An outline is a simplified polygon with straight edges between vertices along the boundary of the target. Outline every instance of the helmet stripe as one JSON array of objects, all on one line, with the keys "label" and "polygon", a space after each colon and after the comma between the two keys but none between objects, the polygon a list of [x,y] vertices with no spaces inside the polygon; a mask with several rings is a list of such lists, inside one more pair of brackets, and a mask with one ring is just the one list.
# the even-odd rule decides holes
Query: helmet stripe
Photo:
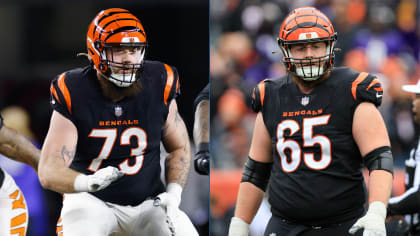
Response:
[{"label": "helmet stripe", "polygon": [[146,36],[144,32],[140,29],[136,27],[132,26],[125,26],[120,28],[119,28],[108,35],[106,37],[104,40],[105,41],[112,36],[116,34],[121,32],[130,30],[135,29],[133,32],[139,32],[145,36]]},{"label": "helmet stripe", "polygon": [[[314,22],[302,22],[304,23],[300,23],[292,28],[287,34],[285,37],[286,38],[292,33],[296,30],[303,27],[312,26],[314,25]],[[329,30],[323,26],[319,24],[315,24],[316,27],[321,29],[325,31],[330,34],[331,32],[327,31]]]},{"label": "helmet stripe", "polygon": [[108,26],[113,23],[120,21],[130,21],[128,20],[135,21],[137,24],[138,20],[137,19],[131,18],[120,18],[113,20],[105,24],[102,28],[102,32],[105,31]]},{"label": "helmet stripe", "polygon": [[324,17],[321,15],[308,14],[306,15],[300,15],[293,18],[286,22],[285,27],[283,28],[287,28],[287,27],[292,21],[296,21],[297,18],[312,16],[315,17],[320,18],[326,22],[327,24],[328,22],[329,27],[332,27],[332,25],[329,20]]},{"label": "helmet stripe", "polygon": [[114,11],[116,12],[112,12],[105,14],[104,15],[104,16],[97,20],[99,21],[95,22],[95,28],[93,30],[93,35],[95,34],[96,30],[96,29],[99,25],[101,21],[115,14],[126,13],[131,13],[128,11]]}]

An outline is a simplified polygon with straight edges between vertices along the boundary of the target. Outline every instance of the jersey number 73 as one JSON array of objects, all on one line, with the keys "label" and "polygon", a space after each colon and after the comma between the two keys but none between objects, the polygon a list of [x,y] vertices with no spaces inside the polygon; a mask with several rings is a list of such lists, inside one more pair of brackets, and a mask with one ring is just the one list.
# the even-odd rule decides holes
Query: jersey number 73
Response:
[{"label": "jersey number 73", "polygon": [[[129,145],[131,137],[134,136],[137,138],[137,147],[131,149],[130,157],[131,156],[135,158],[135,165],[130,165],[128,158],[119,164],[119,167],[121,171],[128,175],[133,175],[137,173],[142,168],[144,157],[144,152],[147,146],[147,137],[146,133],[143,129],[136,127],[132,127],[124,130],[121,134],[120,141],[120,145]],[[98,138],[105,138],[105,141],[100,152],[98,156],[92,160],[88,168],[90,171],[95,172],[99,169],[101,165],[103,160],[108,158],[114,146],[117,139],[117,128],[112,128],[110,129],[93,129],[89,135],[89,137]]]}]

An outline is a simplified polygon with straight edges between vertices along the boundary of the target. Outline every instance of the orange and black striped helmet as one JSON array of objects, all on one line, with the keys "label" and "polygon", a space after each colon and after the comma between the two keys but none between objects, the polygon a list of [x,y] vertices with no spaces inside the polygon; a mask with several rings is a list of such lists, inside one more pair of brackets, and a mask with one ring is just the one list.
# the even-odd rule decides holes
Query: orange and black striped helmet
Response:
[{"label": "orange and black striped helmet", "polygon": [[[315,80],[333,68],[334,56],[334,48],[337,38],[337,34],[334,30],[333,26],[327,16],[314,7],[301,7],[293,10],[289,14],[284,20],[280,28],[278,42],[283,54],[283,61],[288,71],[307,81]],[[304,65],[308,59],[304,59],[294,58],[290,51],[290,46],[298,44],[316,43],[317,42],[326,42],[327,48],[325,56],[312,58],[310,63],[317,66],[312,66],[309,68],[305,68]]]},{"label": "orange and black striped helmet", "polygon": [[[112,8],[99,12],[91,23],[88,30],[87,37],[87,44],[88,54],[96,70],[103,74],[106,78],[118,86],[122,87],[126,87],[130,85],[138,79],[138,73],[140,70],[144,61],[144,56],[147,43],[146,34],[140,20],[127,10],[119,8]],[[106,52],[107,49],[112,49],[112,47],[133,47],[139,54],[137,63],[127,64],[113,61],[113,56],[109,59]],[[113,68],[118,68],[126,71],[131,70],[130,74],[119,74],[113,73]]]}]

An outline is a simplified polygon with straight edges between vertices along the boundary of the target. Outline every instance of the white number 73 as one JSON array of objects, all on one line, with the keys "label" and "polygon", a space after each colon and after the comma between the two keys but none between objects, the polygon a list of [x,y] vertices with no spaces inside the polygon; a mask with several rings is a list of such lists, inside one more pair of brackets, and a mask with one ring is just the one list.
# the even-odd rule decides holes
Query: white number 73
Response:
[{"label": "white number 73", "polygon": [[[136,127],[132,127],[123,131],[121,135],[120,141],[120,145],[130,145],[130,138],[134,135],[137,139],[137,147],[132,149],[130,155],[135,158],[135,165],[129,165],[128,158],[121,163],[119,165],[121,171],[128,175],[133,175],[137,173],[142,168],[144,156],[143,155],[145,150],[147,146],[147,136],[144,130],[140,128]],[[93,129],[89,135],[89,137],[98,138],[105,138],[105,141],[99,154],[96,158],[93,159],[88,168],[91,171],[95,172],[99,169],[101,165],[103,160],[108,158],[115,144],[117,137],[117,131],[116,127],[111,129]]]}]

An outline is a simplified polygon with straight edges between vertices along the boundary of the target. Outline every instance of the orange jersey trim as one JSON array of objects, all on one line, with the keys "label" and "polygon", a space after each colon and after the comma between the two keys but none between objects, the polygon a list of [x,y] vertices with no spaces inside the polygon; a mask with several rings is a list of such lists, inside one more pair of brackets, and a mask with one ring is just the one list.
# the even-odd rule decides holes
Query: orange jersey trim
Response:
[{"label": "orange jersey trim", "polygon": [[51,93],[60,104],[61,104],[61,102],[58,96],[53,84],[51,84],[50,91]]},{"label": "orange jersey trim", "polygon": [[176,87],[176,91],[174,92],[178,92],[180,87],[179,78],[179,74],[177,77]]},{"label": "orange jersey trim", "polygon": [[12,218],[11,222],[10,227],[13,228],[26,222],[27,218],[27,217],[26,213],[23,213],[19,215],[13,218]]},{"label": "orange jersey trim", "polygon": [[56,228],[56,232],[57,236],[63,235],[63,229],[62,220],[61,216],[58,220]]},{"label": "orange jersey trim", "polygon": [[260,83],[259,82],[258,87],[260,95],[261,106],[263,106],[263,104],[265,93],[265,81],[264,81]]},{"label": "orange jersey trim", "polygon": [[352,94],[355,100],[356,100],[356,95],[357,87],[361,82],[367,78],[368,74],[369,73],[363,72],[361,73],[360,73],[356,79],[352,84],[351,90],[352,92]]},{"label": "orange jersey trim", "polygon": [[71,97],[68,89],[65,83],[65,73],[61,74],[58,80],[58,86],[65,99],[69,113],[72,114],[71,107]]},{"label": "orange jersey trim", "polygon": [[172,88],[174,77],[174,73],[171,67],[166,64],[164,64],[165,68],[167,72],[167,81],[164,92],[164,101],[165,105],[167,105],[167,101],[171,90]]},{"label": "orange jersey trim", "polygon": [[19,228],[9,230],[11,231],[9,232],[13,235],[24,236],[26,231],[26,228],[25,227],[21,227]]},{"label": "orange jersey trim", "polygon": [[[371,82],[366,90],[367,91],[374,85],[376,84],[380,84],[380,81],[376,78],[371,81],[373,82]],[[382,87],[378,88],[374,88],[374,90],[379,91],[383,91]]]}]

